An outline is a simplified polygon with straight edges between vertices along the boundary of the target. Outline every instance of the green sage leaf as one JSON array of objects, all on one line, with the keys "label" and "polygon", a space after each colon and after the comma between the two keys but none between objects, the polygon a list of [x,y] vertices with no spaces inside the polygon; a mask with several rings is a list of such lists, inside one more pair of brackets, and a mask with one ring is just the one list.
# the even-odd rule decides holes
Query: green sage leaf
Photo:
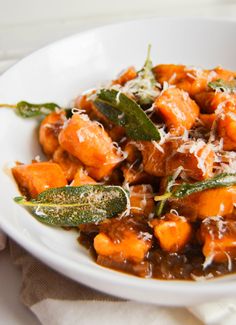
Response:
[{"label": "green sage leaf", "polygon": [[33,215],[35,217],[40,221],[47,224],[55,226],[78,226],[79,224],[92,222],[96,223],[108,218],[112,217],[126,210],[129,198],[127,194],[123,188],[119,186],[91,185],[86,185],[75,187],[69,186],[65,187],[49,189],[41,193],[34,199],[28,201],[23,197],[15,197],[15,202],[28,208]]},{"label": "green sage leaf", "polygon": [[231,81],[225,81],[221,79],[218,79],[218,80],[208,83],[208,85],[212,90],[224,92],[235,93],[236,91],[236,79],[234,79]]},{"label": "green sage leaf", "polygon": [[20,116],[24,118],[28,118],[35,117],[41,115],[47,115],[55,111],[55,110],[60,108],[58,104],[52,103],[34,104],[24,101],[20,101],[22,102],[18,102],[16,106],[16,113]]},{"label": "green sage leaf", "polygon": [[149,107],[150,107],[157,96],[159,91],[158,89],[158,85],[153,72],[153,64],[151,58],[151,45],[149,44],[148,46],[147,57],[145,61],[144,65],[141,70],[138,71],[138,75],[136,79],[135,78],[134,83],[136,83],[136,88],[138,88],[138,91],[134,92],[135,98],[136,96],[136,101],[144,108],[148,106]]},{"label": "green sage leaf", "polygon": [[[171,192],[171,188],[173,185],[174,179],[173,181],[173,176],[169,176],[167,180],[165,191],[165,193],[161,196],[162,198],[158,204],[156,209],[156,213],[158,217],[160,217],[162,213],[165,206],[166,201],[167,201],[169,196]],[[165,200],[164,197],[167,197]]]},{"label": "green sage leaf", "polygon": [[114,123],[117,125],[123,126],[125,128],[127,136],[132,139],[137,140],[151,141],[152,140],[160,140],[160,135],[156,127],[153,123],[143,111],[139,105],[134,101],[126,96],[126,95],[115,90],[102,89],[97,95],[94,103],[99,110],[103,114]]},{"label": "green sage leaf", "polygon": [[178,198],[180,199],[186,196],[209,189],[211,189],[225,187],[236,185],[236,174],[233,174],[223,173],[211,178],[203,181],[192,183],[184,183],[176,187],[173,192],[168,192],[162,195],[158,196],[154,198],[156,201],[160,201],[167,200],[171,198]]},{"label": "green sage leaf", "polygon": [[0,107],[6,108],[10,108],[15,109],[15,111],[20,117],[27,118],[36,117],[42,115],[47,115],[57,110],[57,109],[61,109],[60,106],[54,103],[53,103],[33,104],[25,101],[21,101],[16,104],[17,105],[5,104],[0,104]]},{"label": "green sage leaf", "polygon": [[226,187],[231,186],[236,184],[236,174],[232,174],[222,173],[212,178],[202,181],[191,184],[184,183],[178,187],[173,191],[172,196],[176,198],[181,198],[190,195],[194,193],[203,191],[208,189],[212,189],[222,187]]}]

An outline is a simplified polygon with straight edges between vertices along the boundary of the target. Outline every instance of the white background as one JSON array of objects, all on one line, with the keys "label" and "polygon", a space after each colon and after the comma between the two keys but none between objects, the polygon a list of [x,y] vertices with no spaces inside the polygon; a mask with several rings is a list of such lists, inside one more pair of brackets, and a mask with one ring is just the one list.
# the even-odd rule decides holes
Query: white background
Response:
[{"label": "white background", "polygon": [[[163,17],[172,16],[189,16],[236,18],[236,0],[120,0],[118,1],[112,0],[10,0],[0,0],[0,72],[2,72],[8,67],[27,54],[40,47],[65,36],[90,28],[118,21],[157,16]],[[16,324],[33,325],[38,323],[32,315],[19,303],[20,277],[20,271],[15,268],[11,263],[9,256],[9,251],[0,252],[0,325],[12,325]]]},{"label": "white background", "polygon": [[28,53],[52,41],[85,29],[117,21],[156,16],[188,16],[221,17],[236,18],[236,0],[98,0],[0,0],[0,71]]}]

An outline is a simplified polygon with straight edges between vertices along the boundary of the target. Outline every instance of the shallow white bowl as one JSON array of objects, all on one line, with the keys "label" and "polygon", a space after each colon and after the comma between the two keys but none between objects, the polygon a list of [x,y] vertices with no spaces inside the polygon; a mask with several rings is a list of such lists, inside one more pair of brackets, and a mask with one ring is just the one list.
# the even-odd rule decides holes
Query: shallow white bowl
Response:
[{"label": "shallow white bowl", "polygon": [[[65,106],[80,92],[112,78],[122,69],[130,65],[141,67],[144,61],[148,44],[152,43],[152,55],[154,63],[179,63],[207,67],[213,67],[219,65],[236,70],[236,39],[235,34],[236,22],[230,21],[187,19],[151,19],[107,26],[72,36],[42,49],[22,60],[7,71],[0,79],[0,102],[13,103],[22,100],[36,102],[53,101]],[[91,258],[87,250],[77,244],[76,233],[51,228],[38,222],[23,209],[15,204],[11,198],[19,194],[14,182],[7,172],[7,166],[16,160],[24,162],[30,162],[32,158],[41,153],[36,137],[37,121],[33,120],[25,120],[18,117],[10,110],[0,109],[0,138],[1,144],[0,167],[0,184],[1,188],[0,211],[0,226],[15,240],[31,253],[50,266],[60,272],[77,281],[110,294],[125,298],[165,305],[188,305],[218,299],[235,295],[236,289],[235,276],[228,276],[217,280],[200,282],[176,281],[165,281],[149,279],[143,279],[100,267]]]}]

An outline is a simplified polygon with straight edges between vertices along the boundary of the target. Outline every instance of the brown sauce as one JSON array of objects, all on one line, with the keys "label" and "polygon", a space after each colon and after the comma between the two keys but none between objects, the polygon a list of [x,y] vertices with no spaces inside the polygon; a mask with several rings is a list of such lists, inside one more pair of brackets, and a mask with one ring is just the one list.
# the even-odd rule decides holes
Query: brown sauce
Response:
[{"label": "brown sauce", "polygon": [[[127,228],[127,223],[126,218],[120,220],[115,219],[110,223],[104,223],[99,225],[91,224],[81,225],[80,230],[79,243],[88,249],[96,262],[100,265],[108,268],[135,275],[140,277],[161,279],[164,280],[196,280],[204,278],[209,279],[236,272],[236,261],[232,260],[231,270],[229,272],[229,266],[228,262],[222,263],[216,263],[212,262],[208,267],[204,268],[204,264],[205,258],[202,253],[202,245],[196,242],[192,242],[185,247],[184,250],[178,253],[168,253],[162,250],[155,239],[153,241],[152,247],[142,262],[136,263],[126,260],[118,261],[110,257],[98,255],[94,249],[93,244],[94,237],[101,231],[105,233],[114,241],[119,240],[122,238],[123,229]],[[148,227],[147,221],[132,216],[132,227],[137,231],[147,231],[152,235],[152,229]]]}]

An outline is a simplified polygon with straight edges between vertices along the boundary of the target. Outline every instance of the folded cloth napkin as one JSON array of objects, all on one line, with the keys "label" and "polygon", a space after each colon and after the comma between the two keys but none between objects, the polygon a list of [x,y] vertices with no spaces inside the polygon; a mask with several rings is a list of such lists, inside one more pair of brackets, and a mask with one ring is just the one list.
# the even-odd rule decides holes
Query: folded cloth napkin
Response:
[{"label": "folded cloth napkin", "polygon": [[180,325],[184,324],[193,325],[203,324],[185,308],[173,308],[163,307],[135,302],[122,300],[99,292],[77,283],[67,278],[52,270],[42,263],[33,257],[12,241],[10,241],[10,249],[12,258],[15,264],[19,266],[22,270],[22,278],[21,301],[35,314],[42,324],[47,325],[70,325],[74,324],[87,325],[96,325],[100,324],[107,325],[118,325],[127,323],[130,325],[150,325],[154,324],[167,325]]}]

